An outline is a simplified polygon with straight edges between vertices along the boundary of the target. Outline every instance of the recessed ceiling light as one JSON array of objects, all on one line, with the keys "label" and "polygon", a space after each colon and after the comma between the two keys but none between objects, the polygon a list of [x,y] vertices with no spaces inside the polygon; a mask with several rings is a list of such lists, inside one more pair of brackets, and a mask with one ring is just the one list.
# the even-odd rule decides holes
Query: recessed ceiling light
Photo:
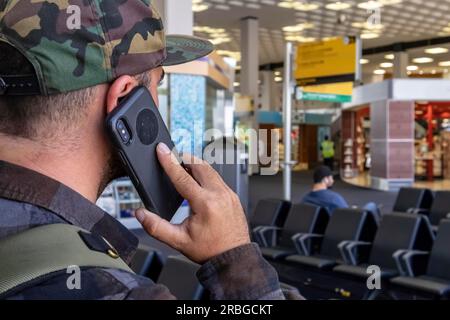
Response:
[{"label": "recessed ceiling light", "polygon": [[380,63],[380,67],[385,68],[389,68],[393,67],[393,63],[389,62],[382,62],[384,63]]},{"label": "recessed ceiling light", "polygon": [[201,12],[206,10],[210,7],[206,4],[193,4],[192,8],[193,12]]},{"label": "recessed ceiling light", "polygon": [[379,75],[384,75],[386,72],[386,70],[380,69],[376,69],[378,70],[374,70],[374,74]]},{"label": "recessed ceiling light", "polygon": [[291,2],[283,1],[279,3],[278,2],[278,6],[284,8],[293,8],[293,3]]},{"label": "recessed ceiling light", "polygon": [[215,45],[219,45],[220,44],[230,42],[231,40],[231,39],[227,37],[225,38],[218,38],[210,39],[210,42]]},{"label": "recessed ceiling light", "polygon": [[362,35],[361,33],[361,38],[364,39],[374,39],[379,37],[379,34],[375,33],[363,33]]},{"label": "recessed ceiling light", "polygon": [[371,10],[380,8],[384,5],[382,3],[378,1],[371,0],[369,1],[360,3],[359,5],[358,3],[358,8],[364,9],[367,10]]},{"label": "recessed ceiling light", "polygon": [[286,42],[287,41],[298,42],[306,43],[304,42],[314,42],[316,39],[312,37],[308,37],[298,36],[289,35],[285,37]]},{"label": "recessed ceiling light", "polygon": [[439,66],[445,67],[449,67],[450,65],[450,61],[441,61],[443,62],[439,62]]},{"label": "recessed ceiling light", "polygon": [[429,48],[425,50],[426,53],[431,54],[440,54],[447,53],[449,50],[446,48],[441,47],[438,47],[434,48]]},{"label": "recessed ceiling light", "polygon": [[369,31],[380,30],[384,28],[384,27],[381,23],[375,24],[365,21],[363,22],[354,22],[352,23],[352,27],[356,28],[360,28],[365,29]]},{"label": "recessed ceiling light", "polygon": [[281,77],[276,77],[274,78],[275,82],[282,82],[283,80],[283,78]]},{"label": "recessed ceiling light", "polygon": [[386,56],[385,54],[385,59],[392,60],[396,59],[395,58],[395,55],[393,54],[387,54]]},{"label": "recessed ceiling light", "polygon": [[434,60],[433,58],[427,57],[421,57],[413,59],[413,62],[416,63],[422,64],[429,63],[433,62]]},{"label": "recessed ceiling light", "polygon": [[319,8],[319,4],[315,3],[307,3],[299,2],[287,1],[283,1],[279,3],[278,2],[278,6],[284,8],[293,9],[301,11],[311,11],[315,10]]},{"label": "recessed ceiling light", "polygon": [[330,10],[336,10],[334,11],[344,10],[350,8],[352,5],[350,3],[340,2],[342,1],[338,1],[336,2],[327,4],[325,7]]},{"label": "recessed ceiling light", "polygon": [[383,5],[391,5],[398,4],[403,2],[403,0],[377,0]]},{"label": "recessed ceiling light", "polygon": [[407,67],[407,70],[410,71],[416,71],[420,68],[419,67],[414,65],[411,65]]},{"label": "recessed ceiling light", "polygon": [[295,2],[294,7],[295,10],[304,11],[311,11],[315,10],[319,8],[319,5],[315,3],[309,3]]},{"label": "recessed ceiling light", "polygon": [[310,29],[314,28],[314,24],[312,23],[302,23],[300,24],[299,24],[291,26],[286,26],[281,29],[286,32],[298,32],[302,31],[306,29]]},{"label": "recessed ceiling light", "polygon": [[360,64],[368,64],[370,61],[367,59],[364,58],[360,59]]}]

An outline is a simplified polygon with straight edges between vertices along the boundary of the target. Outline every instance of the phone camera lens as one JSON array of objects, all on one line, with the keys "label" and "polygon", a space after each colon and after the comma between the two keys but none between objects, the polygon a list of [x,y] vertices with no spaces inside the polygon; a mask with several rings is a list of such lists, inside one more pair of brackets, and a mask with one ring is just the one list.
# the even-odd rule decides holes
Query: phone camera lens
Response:
[{"label": "phone camera lens", "polygon": [[131,138],[129,131],[123,120],[119,120],[117,123],[116,127],[120,137],[123,142],[123,143],[127,144],[130,142]]}]

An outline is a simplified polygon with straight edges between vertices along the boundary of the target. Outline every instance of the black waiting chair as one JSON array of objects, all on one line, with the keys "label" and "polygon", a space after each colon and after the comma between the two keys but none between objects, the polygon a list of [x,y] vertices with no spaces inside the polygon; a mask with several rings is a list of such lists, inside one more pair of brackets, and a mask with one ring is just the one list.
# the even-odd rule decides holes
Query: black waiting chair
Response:
[{"label": "black waiting chair", "polygon": [[292,237],[298,233],[309,234],[323,234],[328,223],[329,219],[329,214],[326,209],[315,206],[304,204],[296,204],[291,207],[283,229],[273,227],[261,228],[260,233],[265,242],[266,247],[261,248],[264,257],[270,259],[279,259],[296,253],[296,249]]},{"label": "black waiting chair", "polygon": [[[356,241],[372,241],[377,229],[377,223],[374,215],[364,210],[350,209],[336,209],[332,215],[329,222],[324,235],[308,234],[303,234],[296,235],[295,240],[297,250],[299,254],[286,257],[286,260],[292,263],[320,269],[328,269],[333,267],[339,263],[343,263],[340,252],[339,246],[342,242],[351,240]],[[308,251],[308,242],[314,239],[322,239],[320,249],[318,253],[313,253]]]},{"label": "black waiting chair", "polygon": [[287,201],[275,199],[266,199],[259,201],[249,222],[250,228],[252,232],[253,239],[263,246],[264,240],[259,237],[257,231],[263,227],[271,226],[279,227],[283,226],[291,206],[291,203]]},{"label": "black waiting chair", "polygon": [[430,220],[431,224],[437,228],[443,219],[450,219],[450,191],[437,191],[432,205],[428,215]]},{"label": "black waiting chair", "polygon": [[393,209],[394,212],[412,213],[416,210],[425,209],[430,209],[434,197],[432,191],[428,189],[408,188],[401,188],[397,196]]},{"label": "black waiting chair", "polygon": [[198,280],[196,274],[200,267],[201,266],[182,256],[169,256],[166,261],[166,262],[158,279],[157,283],[166,286],[169,290],[177,299],[184,300],[199,300],[203,299],[205,290]]},{"label": "black waiting chair", "polygon": [[[399,259],[398,266],[402,276],[391,279],[391,283],[397,287],[405,289],[409,292],[413,291],[437,298],[450,298],[450,252],[449,248],[450,240],[450,220],[442,220],[437,236],[432,249],[431,253],[423,251],[406,251]],[[426,272],[421,275],[413,273],[415,269],[414,265],[422,262],[428,261]]]},{"label": "black waiting chair", "polygon": [[[346,263],[335,267],[332,271],[361,279],[367,279],[367,268],[373,264],[381,268],[381,279],[384,280],[398,275],[397,269],[396,254],[402,250],[430,250],[434,240],[434,235],[427,217],[420,215],[414,215],[403,213],[384,214],[373,243],[352,241],[345,242],[340,245],[341,252],[343,259]],[[359,254],[363,256],[362,261],[365,255],[369,257],[367,261],[360,263]],[[370,249],[370,255],[367,254]]]},{"label": "black waiting chair", "polygon": [[159,251],[156,250],[144,245],[139,245],[139,246],[131,262],[130,267],[136,274],[152,279],[154,281],[156,281],[162,269],[163,264],[163,260]]}]

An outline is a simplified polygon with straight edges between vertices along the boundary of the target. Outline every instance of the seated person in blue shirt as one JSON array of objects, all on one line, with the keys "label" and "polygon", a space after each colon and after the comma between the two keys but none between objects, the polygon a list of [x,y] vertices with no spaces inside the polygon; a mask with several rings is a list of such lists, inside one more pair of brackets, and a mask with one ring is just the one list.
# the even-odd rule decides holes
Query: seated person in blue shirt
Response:
[{"label": "seated person in blue shirt", "polygon": [[[306,195],[302,200],[302,203],[319,206],[328,210],[330,214],[336,209],[349,208],[349,206],[344,198],[339,194],[329,189],[334,185],[334,180],[331,169],[326,166],[319,166],[314,172],[314,183],[313,190]],[[363,209],[372,213],[376,219],[380,219],[381,215],[380,209],[377,204],[370,202],[363,207]]]},{"label": "seated person in blue shirt", "polygon": [[347,203],[343,197],[339,194],[333,191],[329,190],[333,185],[334,183],[332,172],[329,167],[325,166],[319,166],[314,172],[314,185],[312,191],[307,194],[302,200],[302,203],[307,204],[313,205],[325,208],[331,213],[336,209],[349,207]]}]

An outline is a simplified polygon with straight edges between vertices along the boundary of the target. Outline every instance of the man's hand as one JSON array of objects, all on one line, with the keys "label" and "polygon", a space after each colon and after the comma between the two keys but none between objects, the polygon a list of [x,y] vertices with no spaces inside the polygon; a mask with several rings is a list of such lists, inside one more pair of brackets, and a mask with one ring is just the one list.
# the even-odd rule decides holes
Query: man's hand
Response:
[{"label": "man's hand", "polygon": [[136,217],[150,235],[176,249],[195,262],[202,264],[214,257],[232,249],[250,243],[250,238],[246,218],[238,197],[223,181],[219,175],[209,164],[196,158],[191,158],[186,165],[192,176],[181,166],[166,145],[160,144],[157,149],[158,158],[163,168],[175,186],[177,190],[190,204],[193,214],[181,225],[173,225],[158,216],[143,209],[139,209],[136,213]]}]

